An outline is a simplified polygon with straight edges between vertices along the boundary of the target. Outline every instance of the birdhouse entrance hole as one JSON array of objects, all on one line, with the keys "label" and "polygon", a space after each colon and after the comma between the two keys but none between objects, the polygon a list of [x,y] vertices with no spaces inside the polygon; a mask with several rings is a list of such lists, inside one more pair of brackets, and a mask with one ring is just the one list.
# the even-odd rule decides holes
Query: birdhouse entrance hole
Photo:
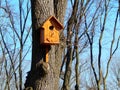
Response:
[{"label": "birdhouse entrance hole", "polygon": [[54,26],[49,26],[50,31],[51,30],[54,30]]}]

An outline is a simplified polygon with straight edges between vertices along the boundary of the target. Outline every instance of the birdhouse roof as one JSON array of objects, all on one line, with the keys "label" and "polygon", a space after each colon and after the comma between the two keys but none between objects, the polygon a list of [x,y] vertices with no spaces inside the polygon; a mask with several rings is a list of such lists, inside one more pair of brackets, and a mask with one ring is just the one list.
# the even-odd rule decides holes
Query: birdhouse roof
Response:
[{"label": "birdhouse roof", "polygon": [[54,23],[55,27],[59,27],[59,30],[63,29],[63,25],[57,20],[58,19],[53,16],[50,16],[44,23],[44,24],[48,21],[50,21],[53,25]]}]

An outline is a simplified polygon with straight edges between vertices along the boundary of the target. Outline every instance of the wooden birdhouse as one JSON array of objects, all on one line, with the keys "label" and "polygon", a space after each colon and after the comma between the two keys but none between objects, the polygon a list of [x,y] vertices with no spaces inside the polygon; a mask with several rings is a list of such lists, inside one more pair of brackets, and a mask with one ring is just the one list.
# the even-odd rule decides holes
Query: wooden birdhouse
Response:
[{"label": "wooden birdhouse", "polygon": [[61,23],[53,16],[50,17],[45,21],[40,29],[40,44],[51,45],[59,44],[59,31],[63,29],[63,27]]}]

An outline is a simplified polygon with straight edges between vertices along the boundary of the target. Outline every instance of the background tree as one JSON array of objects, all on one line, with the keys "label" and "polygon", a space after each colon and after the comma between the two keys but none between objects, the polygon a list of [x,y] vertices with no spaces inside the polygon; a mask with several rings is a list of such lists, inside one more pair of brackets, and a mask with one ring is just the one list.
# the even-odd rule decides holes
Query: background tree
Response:
[{"label": "background tree", "polygon": [[110,88],[113,89],[119,90],[120,88],[120,69],[119,62],[120,64],[119,56],[114,56],[112,59],[110,66],[111,64],[110,69],[110,71],[112,75],[108,76],[109,77],[111,78],[107,84],[110,85]]},{"label": "background tree", "polygon": [[[23,62],[24,62],[29,51],[30,51],[31,45],[31,44],[26,43],[30,41],[29,35],[30,35],[31,26],[32,25],[28,24],[29,13],[31,8],[30,9],[30,5],[29,1],[23,2],[25,1],[19,0],[17,0],[15,3],[20,7],[16,8],[14,7],[16,7],[14,3],[9,3],[11,2],[7,0],[4,0],[0,1],[0,13],[1,11],[0,18],[0,40],[1,54],[2,60],[1,58],[2,63],[1,76],[4,76],[4,82],[2,82],[3,84],[1,88],[1,90],[12,90],[10,89],[22,90],[23,86],[23,78],[22,78],[24,75],[24,67]],[[28,7],[27,8],[23,10],[24,6]],[[29,48],[26,48],[27,47]]]},{"label": "background tree", "polygon": [[[119,34],[116,38],[117,38],[116,40],[116,44],[115,41],[116,32],[117,32],[116,28],[118,20],[118,15],[119,7],[118,10],[117,9],[116,14],[117,12],[113,27],[111,27],[112,29],[112,36],[111,34],[112,38],[111,41],[108,46],[110,46],[109,51],[110,54],[109,55],[107,60],[105,61],[107,62],[103,70],[102,65],[103,65],[102,62],[102,57],[104,53],[103,50],[103,45],[104,47],[103,43],[106,41],[103,42],[105,33],[107,31],[106,27],[107,28],[106,24],[108,23],[108,20],[110,12],[112,8],[110,4],[113,1],[109,0],[110,1],[104,0],[104,5],[102,2],[103,7],[100,7],[104,9],[101,12],[100,17],[97,18],[100,18],[100,24],[99,22],[100,27],[99,25],[100,29],[100,33],[98,37],[99,37],[98,42],[98,57],[97,61],[98,63],[97,67],[98,65],[98,70],[95,69],[93,61],[94,59],[93,50],[94,46],[93,48],[94,40],[93,42],[94,38],[93,35],[89,35],[88,32],[86,34],[89,40],[90,46],[91,63],[91,68],[92,66],[94,76],[95,78],[96,84],[96,88],[99,90],[102,88],[105,90],[107,90],[106,79],[107,79],[110,65],[110,63],[114,54],[115,54],[116,50],[118,50],[119,41],[120,37]],[[87,24],[87,20],[86,22],[87,19],[85,19],[86,30],[88,26]],[[113,49],[113,47],[114,43],[115,45]],[[94,30],[92,33],[94,34]],[[100,86],[104,85],[103,86],[103,87]]]}]

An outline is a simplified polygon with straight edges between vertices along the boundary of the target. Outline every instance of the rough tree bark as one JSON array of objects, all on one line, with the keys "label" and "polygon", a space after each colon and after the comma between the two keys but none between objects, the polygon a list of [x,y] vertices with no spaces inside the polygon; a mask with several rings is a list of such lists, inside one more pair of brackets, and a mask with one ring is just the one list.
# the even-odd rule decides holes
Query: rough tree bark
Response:
[{"label": "rough tree bark", "polygon": [[[64,19],[65,12],[66,8],[67,0],[31,0],[32,16],[32,60],[31,69],[28,73],[28,75],[26,79],[25,88],[27,90],[58,90],[59,84],[59,75],[61,63],[62,59],[61,61],[62,55],[62,51],[64,47],[62,45],[63,41],[61,41],[60,45],[53,46],[50,46],[49,56],[49,60],[48,64],[44,62],[45,52],[45,46],[40,45],[40,28],[43,23],[46,19],[52,15],[53,15],[58,18],[61,23],[63,23]],[[47,70],[47,74],[45,76],[43,67],[47,65],[48,66],[49,64],[49,70]],[[63,40],[63,37],[59,38],[62,40]]]}]

